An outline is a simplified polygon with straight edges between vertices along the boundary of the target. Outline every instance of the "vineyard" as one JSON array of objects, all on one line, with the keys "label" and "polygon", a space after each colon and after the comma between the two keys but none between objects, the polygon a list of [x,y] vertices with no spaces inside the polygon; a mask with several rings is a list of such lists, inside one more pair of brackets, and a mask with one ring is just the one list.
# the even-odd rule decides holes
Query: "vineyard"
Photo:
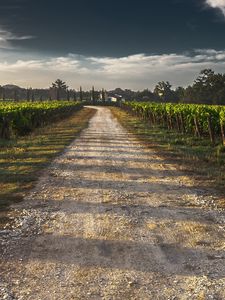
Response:
[{"label": "vineyard", "polygon": [[166,128],[169,130],[175,130],[181,133],[192,134],[199,138],[204,137],[209,137],[213,146],[219,138],[225,146],[225,107],[223,106],[200,105],[192,104],[177,104],[165,103],[167,104],[152,103],[126,102],[121,106],[126,110],[133,113],[144,120],[148,122],[152,125],[158,125]]},{"label": "vineyard", "polygon": [[13,136],[21,136],[29,133],[34,129],[51,123],[62,119],[69,116],[74,112],[80,109],[82,106],[79,102],[57,101],[53,101],[49,102],[40,102],[32,103],[28,102],[18,103],[0,103],[0,138],[5,139],[9,139]]}]

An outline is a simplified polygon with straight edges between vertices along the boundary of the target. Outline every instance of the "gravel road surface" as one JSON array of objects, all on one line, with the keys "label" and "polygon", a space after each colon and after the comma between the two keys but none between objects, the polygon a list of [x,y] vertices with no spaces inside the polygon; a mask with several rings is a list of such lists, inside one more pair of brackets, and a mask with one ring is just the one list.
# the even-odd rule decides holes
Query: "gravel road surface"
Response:
[{"label": "gravel road surface", "polygon": [[216,197],[196,184],[192,178],[178,170],[174,165],[143,145],[131,134],[126,131],[112,115],[108,108],[95,107],[96,113],[85,130],[81,134],[51,165],[43,174],[36,186],[27,197],[23,203],[13,206],[9,215],[11,220],[0,233],[1,257],[0,299],[60,300],[83,299],[119,299],[123,300],[134,299],[188,299],[192,300],[217,299],[225,299],[225,261],[224,212],[216,208]]}]

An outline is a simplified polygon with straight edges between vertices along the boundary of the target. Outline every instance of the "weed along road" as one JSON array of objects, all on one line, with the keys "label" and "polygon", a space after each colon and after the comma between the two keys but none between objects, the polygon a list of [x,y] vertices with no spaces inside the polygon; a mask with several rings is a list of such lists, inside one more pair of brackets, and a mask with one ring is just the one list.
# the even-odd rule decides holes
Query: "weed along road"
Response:
[{"label": "weed along road", "polygon": [[17,225],[1,235],[2,249],[1,277],[0,290],[1,299],[30,299],[34,300],[61,299],[172,299],[225,299],[224,212],[212,207],[207,207],[206,203],[213,203],[216,197],[197,185],[192,178],[178,170],[175,165],[159,156],[157,153],[143,145],[130,133],[125,130],[112,115],[109,108],[95,107],[96,113],[85,130],[51,165],[44,173],[35,188],[24,202],[13,206],[12,211],[18,215]]}]

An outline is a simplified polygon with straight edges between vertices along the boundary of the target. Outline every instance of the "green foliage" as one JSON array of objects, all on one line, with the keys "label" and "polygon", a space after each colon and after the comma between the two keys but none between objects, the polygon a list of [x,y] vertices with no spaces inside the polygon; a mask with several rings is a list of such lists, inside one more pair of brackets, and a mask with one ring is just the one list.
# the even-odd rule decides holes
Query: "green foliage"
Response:
[{"label": "green foliage", "polygon": [[172,163],[177,164],[182,169],[201,180],[203,186],[210,186],[217,189],[218,193],[221,189],[222,195],[224,195],[225,165],[225,148],[221,143],[213,147],[212,146],[207,138],[199,138],[190,134],[185,134],[173,130],[169,130],[160,125],[152,126],[148,119],[144,120],[137,116],[136,111],[131,114],[130,108],[126,112],[118,108],[110,108],[116,118],[131,132],[135,134],[137,138],[147,146],[157,151],[158,155],[166,159],[172,159]]},{"label": "green foliage", "polygon": [[132,111],[144,119],[150,121],[154,124],[156,124],[164,126],[168,126],[169,129],[176,129],[185,133],[196,133],[196,126],[200,134],[201,136],[208,135],[209,131],[209,121],[212,130],[215,135],[221,135],[221,124],[224,125],[225,123],[225,106],[208,105],[186,104],[157,103],[150,103],[128,102],[124,102],[124,108]]},{"label": "green foliage", "polygon": [[161,82],[157,82],[159,83],[155,86],[154,93],[160,100],[165,101],[172,101],[177,100],[175,92],[171,89],[172,87],[172,85],[167,81],[163,81]]},{"label": "green foliage", "polygon": [[224,108],[220,110],[220,121],[221,125],[225,125],[225,106]]},{"label": "green foliage", "polygon": [[63,93],[67,96],[66,97],[67,101],[69,97],[68,91],[68,87],[65,82],[60,79],[57,79],[56,81],[52,83],[52,88],[51,86],[50,90],[53,89],[56,93],[56,99],[59,100],[60,100]]},{"label": "green foliage", "polygon": [[64,119],[53,123],[46,126],[37,128],[31,134],[21,137],[13,137],[9,140],[0,140],[0,231],[1,229],[1,209],[5,209],[9,204],[24,200],[23,199],[24,194],[33,187],[40,175],[40,171],[44,169],[52,160],[57,155],[63,151],[65,147],[73,141],[83,129],[87,127],[90,119],[95,113],[95,109],[84,108]]},{"label": "green foliage", "polygon": [[64,101],[60,102],[56,101],[49,102],[38,102],[32,103],[28,102],[16,103],[0,103],[0,138],[10,138],[11,134],[18,135],[24,135],[30,132],[35,128],[42,126],[61,119],[68,116],[82,107],[81,103],[75,102],[68,102]]},{"label": "green foliage", "polygon": [[225,99],[224,97],[225,93],[225,74],[215,73],[210,69],[205,69],[200,72],[200,74],[196,80],[195,80],[193,85],[188,87],[187,88],[184,93],[179,99],[186,102],[198,103],[215,104],[222,104],[223,106]]}]

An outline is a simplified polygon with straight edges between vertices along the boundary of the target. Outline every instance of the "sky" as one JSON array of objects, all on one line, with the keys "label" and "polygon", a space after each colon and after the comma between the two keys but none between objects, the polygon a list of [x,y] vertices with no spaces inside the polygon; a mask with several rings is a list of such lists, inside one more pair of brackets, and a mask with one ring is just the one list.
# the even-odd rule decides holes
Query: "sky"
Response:
[{"label": "sky", "polygon": [[167,79],[174,87],[181,86],[187,86],[192,83],[202,69],[211,68],[215,71],[225,73],[225,0],[63,0],[0,0],[0,85],[12,83],[24,87],[45,88],[58,78],[62,79],[72,88],[77,88],[81,85],[85,89],[90,89],[93,85],[97,88],[113,89],[117,87],[139,90],[146,88],[153,89],[157,82]]}]

